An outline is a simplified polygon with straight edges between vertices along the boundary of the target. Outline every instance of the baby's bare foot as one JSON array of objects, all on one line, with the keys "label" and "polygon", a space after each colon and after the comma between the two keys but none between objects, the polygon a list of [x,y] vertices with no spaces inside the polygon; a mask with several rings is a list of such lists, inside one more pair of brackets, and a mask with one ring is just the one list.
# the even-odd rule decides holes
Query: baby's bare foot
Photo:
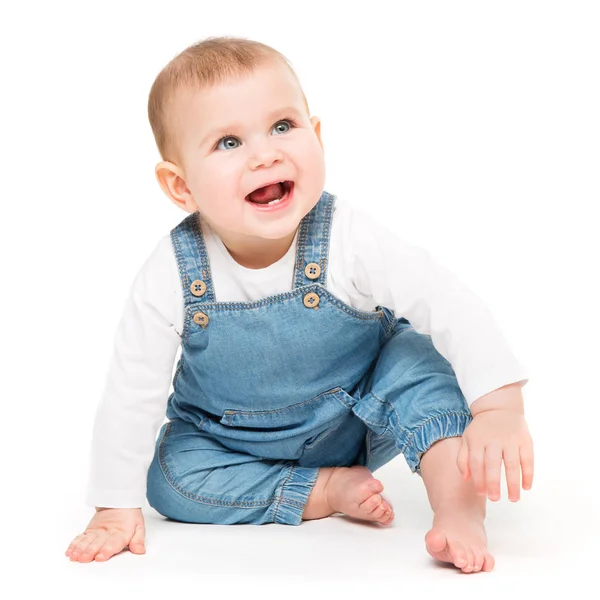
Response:
[{"label": "baby's bare foot", "polygon": [[394,518],[393,507],[381,496],[384,486],[380,481],[374,478],[368,468],[361,466],[335,467],[329,479],[323,492],[329,505],[334,512],[340,512],[358,519],[378,522],[387,526]]},{"label": "baby's bare foot", "polygon": [[441,561],[451,563],[466,573],[492,570],[495,563],[494,559],[487,549],[487,539],[484,524],[484,516],[479,507],[469,507],[454,503],[447,503],[439,506],[434,516],[433,527],[427,534],[425,538],[427,550],[431,556]]}]

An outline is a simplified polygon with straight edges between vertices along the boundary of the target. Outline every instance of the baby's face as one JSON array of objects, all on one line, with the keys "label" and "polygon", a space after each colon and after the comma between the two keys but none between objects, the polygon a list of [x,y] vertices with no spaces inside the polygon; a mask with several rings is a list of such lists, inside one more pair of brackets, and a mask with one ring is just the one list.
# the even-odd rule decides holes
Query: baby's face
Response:
[{"label": "baby's face", "polygon": [[[222,239],[280,239],[295,231],[300,221],[316,204],[324,188],[325,169],[319,119],[308,115],[299,84],[285,65],[268,64],[243,77],[237,77],[206,90],[181,94],[173,108],[173,131],[179,151],[185,182],[200,212]],[[275,199],[283,193],[283,200],[268,205],[250,201],[249,194],[274,182],[287,182],[281,188],[271,187],[267,196],[251,195],[255,201]]]}]

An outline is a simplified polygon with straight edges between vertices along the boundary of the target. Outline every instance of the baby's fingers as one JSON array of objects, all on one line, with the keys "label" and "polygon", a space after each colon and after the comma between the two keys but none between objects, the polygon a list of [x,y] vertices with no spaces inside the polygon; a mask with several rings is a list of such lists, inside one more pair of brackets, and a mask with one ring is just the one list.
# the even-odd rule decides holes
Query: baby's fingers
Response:
[{"label": "baby's fingers", "polygon": [[86,532],[75,537],[67,549],[65,555],[73,561],[77,560],[79,556],[91,542],[93,536],[91,536]]},{"label": "baby's fingers", "polygon": [[469,467],[477,495],[486,496],[486,484],[484,459],[485,455],[485,447],[473,447],[472,444],[469,450]]},{"label": "baby's fingers", "polygon": [[487,493],[490,500],[494,501],[498,501],[501,495],[500,488],[500,480],[502,457],[502,452],[501,448],[494,446],[486,447],[485,462],[485,469]]},{"label": "baby's fingers", "polygon": [[520,478],[521,468],[519,452],[518,448],[514,447],[509,449],[505,448],[503,452],[503,457],[505,468],[508,493],[508,497],[510,501],[515,502],[520,499]]},{"label": "baby's fingers", "polygon": [[95,561],[101,561],[108,560],[109,558],[123,550],[128,545],[128,540],[123,532],[117,530],[112,533],[97,550],[95,557]]},{"label": "baby's fingers", "polygon": [[520,447],[520,457],[522,473],[522,485],[523,489],[527,490],[531,489],[534,475],[534,461],[533,446],[530,440],[530,442]]},{"label": "baby's fingers", "polygon": [[467,444],[463,436],[461,447],[458,454],[457,459],[457,466],[464,480],[466,481],[470,478],[469,459],[469,452]]},{"label": "baby's fingers", "polygon": [[133,536],[129,543],[129,550],[133,553],[137,554],[141,554],[145,553],[145,547],[144,543],[145,533],[145,528],[143,524],[138,524],[135,531]]},{"label": "baby's fingers", "polygon": [[79,562],[90,562],[94,560],[97,556],[99,550],[106,542],[111,536],[110,532],[104,531],[99,531],[92,539],[90,543],[87,547],[81,554],[79,557]]},{"label": "baby's fingers", "polygon": [[108,535],[106,531],[100,530],[89,530],[78,536],[74,540],[67,550],[66,555],[69,556],[71,561],[76,562],[89,562],[93,560],[98,548],[104,541]]}]

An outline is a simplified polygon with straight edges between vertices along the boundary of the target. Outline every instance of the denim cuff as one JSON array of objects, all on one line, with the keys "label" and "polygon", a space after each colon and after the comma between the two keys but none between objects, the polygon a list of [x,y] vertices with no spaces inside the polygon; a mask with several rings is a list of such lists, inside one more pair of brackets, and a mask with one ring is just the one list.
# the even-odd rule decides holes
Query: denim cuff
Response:
[{"label": "denim cuff", "polygon": [[271,508],[272,516],[269,522],[291,525],[300,525],[302,521],[302,515],[309,497],[317,479],[319,468],[300,467],[296,465],[291,465],[282,470],[283,483],[277,490],[276,499]]},{"label": "denim cuff", "polygon": [[473,418],[469,412],[456,412],[452,411],[431,417],[416,429],[412,431],[410,436],[406,443],[401,450],[412,472],[415,472],[421,475],[420,466],[420,461],[423,454],[436,442],[442,439],[454,437],[460,437]]}]

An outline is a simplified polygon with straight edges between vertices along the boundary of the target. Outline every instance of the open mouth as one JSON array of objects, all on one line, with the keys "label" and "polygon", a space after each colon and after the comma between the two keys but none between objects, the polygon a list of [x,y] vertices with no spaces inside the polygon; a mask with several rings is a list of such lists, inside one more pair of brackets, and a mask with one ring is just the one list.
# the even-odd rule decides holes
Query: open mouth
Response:
[{"label": "open mouth", "polygon": [[275,206],[284,202],[291,196],[291,192],[294,186],[294,181],[284,181],[273,183],[257,189],[246,196],[246,201],[259,206],[266,207],[270,207]]}]

